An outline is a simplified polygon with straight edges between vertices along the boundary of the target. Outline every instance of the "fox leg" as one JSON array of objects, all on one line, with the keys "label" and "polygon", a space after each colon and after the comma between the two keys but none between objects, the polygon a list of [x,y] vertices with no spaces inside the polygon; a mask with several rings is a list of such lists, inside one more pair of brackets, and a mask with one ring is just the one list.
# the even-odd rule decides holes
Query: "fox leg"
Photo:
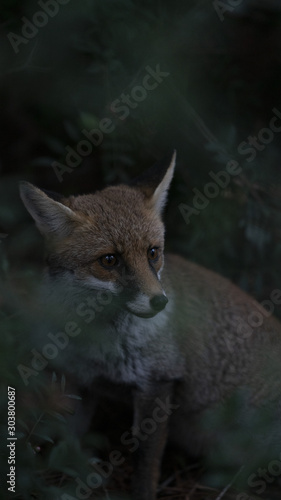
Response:
[{"label": "fox leg", "polygon": [[139,391],[135,392],[134,407],[134,418],[133,435],[138,439],[138,446],[133,456],[134,460],[133,497],[134,500],[155,500],[160,471],[161,461],[164,449],[166,444],[168,431],[168,424],[170,416],[176,409],[179,406],[172,404],[173,388],[173,383],[167,383],[165,382],[153,387],[148,391],[143,392]]}]

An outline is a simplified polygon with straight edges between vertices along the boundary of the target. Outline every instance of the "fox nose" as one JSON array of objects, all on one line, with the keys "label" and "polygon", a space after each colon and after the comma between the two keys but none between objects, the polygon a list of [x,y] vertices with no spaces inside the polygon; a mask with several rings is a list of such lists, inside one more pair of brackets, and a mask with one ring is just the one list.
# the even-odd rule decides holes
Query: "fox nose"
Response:
[{"label": "fox nose", "polygon": [[150,304],[154,311],[159,311],[163,310],[168,302],[168,300],[166,296],[162,294],[160,295],[156,295],[150,300]]}]

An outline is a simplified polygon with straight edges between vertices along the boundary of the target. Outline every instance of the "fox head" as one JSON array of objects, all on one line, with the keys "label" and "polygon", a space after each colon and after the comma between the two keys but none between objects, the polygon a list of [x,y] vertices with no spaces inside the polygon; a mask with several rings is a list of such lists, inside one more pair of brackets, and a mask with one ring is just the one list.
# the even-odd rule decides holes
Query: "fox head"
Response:
[{"label": "fox head", "polygon": [[164,309],[168,301],[161,284],[161,274],[164,264],[164,226],[161,217],[174,171],[176,152],[168,161],[157,164],[144,174],[127,185],[112,186],[88,195],[65,197],[42,190],[27,182],[22,182],[20,186],[20,195],[25,206],[35,221],[38,228],[46,240],[46,260],[50,277],[68,276],[68,281],[78,289],[82,288],[93,294],[102,291],[111,292],[113,300],[118,299],[119,307],[137,316],[145,318],[152,317]]}]

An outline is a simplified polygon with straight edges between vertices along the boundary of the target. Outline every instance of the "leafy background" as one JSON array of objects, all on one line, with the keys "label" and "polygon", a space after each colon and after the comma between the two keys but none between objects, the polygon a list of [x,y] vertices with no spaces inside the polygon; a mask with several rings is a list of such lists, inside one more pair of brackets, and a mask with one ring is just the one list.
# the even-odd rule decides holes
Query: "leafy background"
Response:
[{"label": "leafy background", "polygon": [[[279,287],[281,275],[280,208],[281,181],[280,160],[281,136],[277,133],[251,163],[238,150],[239,144],[268,126],[275,107],[281,111],[280,30],[281,10],[278,0],[248,0],[220,3],[228,6],[220,19],[211,0],[174,1],[158,0],[152,3],[145,0],[83,0],[60,5],[59,12],[26,43],[20,44],[16,55],[8,38],[9,33],[21,34],[24,15],[29,21],[40,8],[37,2],[25,0],[1,0],[0,86],[1,128],[0,184],[1,330],[0,369],[4,384],[1,391],[1,410],[6,414],[6,380],[24,394],[16,369],[25,347],[24,336],[19,340],[18,333],[24,330],[24,313],[30,301],[30,294],[41,270],[43,250],[42,242],[18,196],[18,181],[24,179],[44,188],[68,194],[91,192],[108,184],[128,181],[175,148],[178,152],[177,168],[166,216],[167,232],[167,249],[181,254],[228,277],[260,300],[267,299],[272,290]],[[47,405],[29,403],[19,411],[22,424],[18,445],[18,494],[26,498],[56,498],[57,488],[70,487],[71,482],[59,480],[53,470],[72,477],[85,461],[73,439],[63,438],[63,449],[51,448],[46,457],[37,452],[30,441],[33,425],[42,426],[40,442],[48,439],[49,410],[54,411],[63,436],[63,419],[56,406],[67,399],[63,381],[56,381],[59,388],[54,410],[44,392],[44,379],[34,389]],[[202,191],[209,180],[209,172],[223,170],[230,158],[238,160],[243,171],[199,214],[186,223],[178,208],[182,204],[192,205],[194,187]],[[83,137],[82,130],[96,128],[101,120],[107,116],[114,120],[115,128],[71,173],[64,173],[62,183],[58,180],[52,165],[54,161],[65,163],[66,145],[74,148]],[[147,64],[154,69],[158,65],[170,75],[123,119],[112,115],[111,103],[143,82]],[[73,450],[74,463],[68,465],[69,450]],[[30,407],[33,412],[31,428],[27,423]],[[103,434],[95,434],[94,439],[100,440]],[[2,483],[4,499],[7,487]],[[6,426],[4,417],[3,432],[5,437]],[[206,498],[204,491],[197,498]],[[3,470],[6,462],[4,447]]]}]

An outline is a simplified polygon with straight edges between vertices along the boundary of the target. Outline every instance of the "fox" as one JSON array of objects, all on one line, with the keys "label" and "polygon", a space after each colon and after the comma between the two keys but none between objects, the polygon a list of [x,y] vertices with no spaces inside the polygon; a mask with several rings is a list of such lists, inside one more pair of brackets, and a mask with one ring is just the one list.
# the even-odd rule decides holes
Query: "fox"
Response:
[{"label": "fox", "polygon": [[[133,409],[133,434],[138,441],[133,453],[134,467],[132,482],[132,495],[135,500],[156,500],[162,457],[168,441],[187,449],[201,448],[200,438],[195,445],[194,436],[197,421],[204,412],[223,403],[238,388],[245,388],[249,406],[258,407],[273,401],[276,408],[280,405],[281,324],[268,309],[227,279],[181,256],[164,253],[165,229],[163,215],[176,165],[176,150],[172,155],[154,165],[127,184],[109,186],[93,193],[66,197],[37,187],[26,181],[20,183],[20,195],[24,205],[34,220],[45,241],[45,256],[46,266],[42,282],[42,300],[47,309],[44,328],[34,336],[34,343],[42,348],[49,341],[47,334],[50,323],[57,326],[57,341],[63,342],[62,326],[68,325],[69,343],[51,363],[74,381],[88,396],[83,399],[77,426],[81,427],[82,414],[87,428],[91,420],[97,395],[105,393],[108,398],[129,402]],[[275,307],[281,304],[281,291],[273,290],[270,303]],[[154,422],[144,439],[137,439],[141,430],[148,428],[152,418]]]}]

